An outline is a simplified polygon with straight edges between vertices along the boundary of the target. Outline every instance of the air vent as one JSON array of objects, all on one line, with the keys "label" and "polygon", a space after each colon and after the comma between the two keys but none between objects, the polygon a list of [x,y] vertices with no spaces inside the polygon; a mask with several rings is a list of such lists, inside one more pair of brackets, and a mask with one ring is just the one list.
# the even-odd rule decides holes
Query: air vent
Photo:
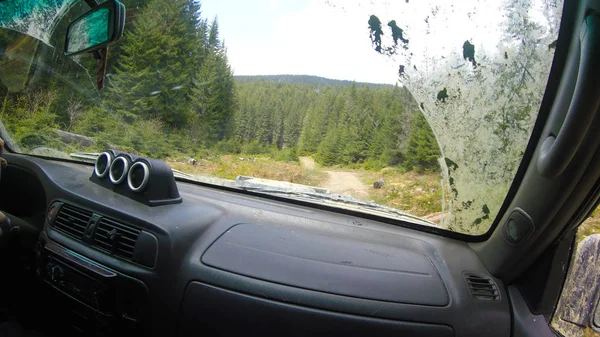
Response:
[{"label": "air vent", "polygon": [[500,300],[500,294],[498,288],[496,284],[490,277],[483,275],[470,273],[466,273],[465,278],[467,285],[472,296],[473,297],[480,300],[493,301]]},{"label": "air vent", "polygon": [[85,230],[92,216],[92,212],[69,205],[64,204],[59,210],[54,221],[53,225],[55,229],[76,239],[80,240],[83,238]]},{"label": "air vent", "polygon": [[137,239],[140,234],[140,230],[131,227],[122,223],[106,218],[101,218],[97,226],[93,239],[93,246],[117,256],[130,260],[133,258],[134,249]]}]

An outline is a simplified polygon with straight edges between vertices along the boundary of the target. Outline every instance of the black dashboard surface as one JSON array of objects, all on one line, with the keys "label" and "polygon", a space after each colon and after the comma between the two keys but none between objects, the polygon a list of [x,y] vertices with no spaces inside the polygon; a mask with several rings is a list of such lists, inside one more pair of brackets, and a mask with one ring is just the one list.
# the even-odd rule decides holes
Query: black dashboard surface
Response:
[{"label": "black dashboard surface", "polygon": [[[464,242],[353,216],[181,181],[177,183],[183,203],[150,207],[89,182],[94,167],[83,164],[55,161],[27,156],[6,154],[10,169],[26,172],[38,180],[49,204],[57,200],[114,218],[153,234],[158,239],[158,255],[154,269],[119,260],[46,226],[42,230],[49,239],[105,266],[144,282],[149,291],[148,310],[143,320],[147,333],[157,336],[198,334],[208,330],[217,335],[231,333],[214,327],[223,324],[241,324],[240,329],[251,335],[282,330],[265,329],[265,322],[283,320],[291,324],[311,320],[332,326],[355,326],[355,331],[373,331],[418,336],[429,330],[430,335],[483,336],[510,336],[510,315],[507,297],[502,282],[492,278],[472,250]],[[465,272],[488,277],[498,286],[498,300],[485,301],[472,296],[465,280]],[[315,334],[331,334],[330,330],[314,330]],[[235,308],[248,308],[244,313]]]},{"label": "black dashboard surface", "polygon": [[415,252],[414,247],[420,247],[419,252],[427,249],[425,242],[412,239],[399,240],[399,244],[412,245],[413,249],[388,245],[357,241],[349,238],[321,235],[310,232],[252,224],[240,224],[231,228],[214,243],[203,255],[202,262],[207,265],[232,272],[277,283],[329,293],[383,301],[438,306],[446,306],[449,302],[447,291],[435,267],[426,255]]}]

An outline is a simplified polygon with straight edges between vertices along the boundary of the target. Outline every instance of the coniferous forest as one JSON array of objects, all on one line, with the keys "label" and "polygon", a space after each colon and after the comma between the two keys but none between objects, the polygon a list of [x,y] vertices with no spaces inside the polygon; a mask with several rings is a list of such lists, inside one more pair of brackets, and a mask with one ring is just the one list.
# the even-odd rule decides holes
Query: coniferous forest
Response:
[{"label": "coniferous forest", "polygon": [[[76,16],[64,18],[52,36],[54,49],[26,35],[8,30],[0,30],[0,45],[4,47],[3,55],[24,56],[15,58],[3,57],[0,61],[0,68],[21,70],[21,76],[4,77],[0,88],[2,121],[22,151],[29,151],[43,145],[66,152],[76,150],[97,150],[114,147],[158,158],[179,155],[198,157],[210,152],[255,154],[280,152],[285,159],[294,160],[300,155],[311,155],[323,166],[362,164],[368,169],[396,166],[418,171],[437,170],[438,145],[414,98],[405,87],[331,80],[313,76],[234,76],[227,58],[227,47],[220,35],[217,18],[203,18],[200,2],[192,0],[133,0],[124,2],[127,7],[126,30],[120,42],[110,47],[105,89],[98,91],[90,74],[94,74],[95,62],[90,54],[66,58],[62,54],[66,25]],[[56,129],[91,138],[93,143],[71,143],[56,136]]]}]

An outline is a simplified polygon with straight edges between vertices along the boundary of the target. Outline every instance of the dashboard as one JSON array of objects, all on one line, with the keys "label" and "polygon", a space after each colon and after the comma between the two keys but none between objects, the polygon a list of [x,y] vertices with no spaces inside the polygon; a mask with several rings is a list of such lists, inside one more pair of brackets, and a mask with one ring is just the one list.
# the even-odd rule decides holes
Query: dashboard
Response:
[{"label": "dashboard", "polygon": [[133,335],[156,336],[228,335],[351,336],[393,335],[408,336],[510,336],[511,321],[508,297],[501,281],[491,276],[477,256],[466,243],[441,236],[346,214],[209,185],[173,180],[178,193],[168,192],[175,202],[145,203],[98,181],[93,165],[11,154],[5,154],[10,167],[2,173],[0,208],[29,223],[38,230],[35,252],[35,269],[40,282],[57,295],[52,307],[67,321],[74,322],[73,311],[82,323],[75,328],[93,335],[102,330],[108,335],[126,332]]}]

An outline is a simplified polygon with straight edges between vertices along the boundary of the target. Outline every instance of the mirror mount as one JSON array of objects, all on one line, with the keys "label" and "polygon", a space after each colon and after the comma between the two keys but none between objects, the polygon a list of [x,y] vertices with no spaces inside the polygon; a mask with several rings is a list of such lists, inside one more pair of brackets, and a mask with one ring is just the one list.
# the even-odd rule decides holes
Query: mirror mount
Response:
[{"label": "mirror mount", "polygon": [[96,61],[96,81],[98,90],[104,89],[104,83],[106,75],[107,61],[108,47],[103,47],[92,52],[93,56]]},{"label": "mirror mount", "polygon": [[96,61],[96,78],[97,86],[99,90],[103,88],[106,74],[107,62],[108,46],[117,42],[123,35],[125,20],[125,6],[117,0],[108,0],[99,5],[93,0],[85,0],[93,8],[72,22],[71,22],[67,29],[64,54],[68,56],[86,53],[92,53]]},{"label": "mirror mount", "polygon": [[85,1],[88,5],[89,7],[94,8],[97,6],[98,6],[98,4],[96,0],[85,0]]}]

